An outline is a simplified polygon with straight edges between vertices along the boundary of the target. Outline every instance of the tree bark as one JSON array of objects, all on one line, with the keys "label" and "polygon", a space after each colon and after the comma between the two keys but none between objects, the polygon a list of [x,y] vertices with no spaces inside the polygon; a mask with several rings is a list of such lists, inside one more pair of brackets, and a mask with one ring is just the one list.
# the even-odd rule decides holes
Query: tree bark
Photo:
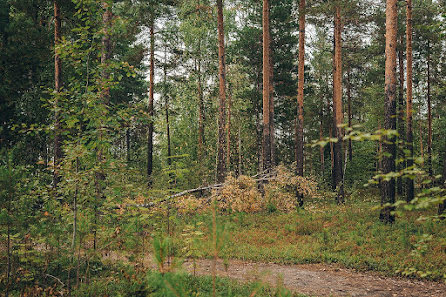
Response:
[{"label": "tree bark", "polygon": [[152,15],[150,23],[150,72],[149,93],[148,112],[149,118],[147,140],[147,170],[148,186],[151,187],[153,180],[152,181],[153,166],[153,145],[154,123],[154,66],[155,61],[154,57],[155,47],[154,22],[154,16]]},{"label": "tree bark", "polygon": [[[445,185],[446,179],[446,147],[445,147],[443,163],[443,168],[442,177],[440,181],[441,185],[442,188],[446,188],[446,183]],[[438,214],[443,216],[446,211],[446,200],[444,200],[443,203],[440,204],[438,210]]]},{"label": "tree bark", "polygon": [[[324,154],[325,148],[322,146],[321,145],[319,149],[320,157],[320,163],[321,168],[320,168],[322,175],[324,175],[325,169],[325,158]],[[322,141],[323,139],[323,109],[321,108],[320,114],[320,118],[319,135],[319,140]]]},{"label": "tree bark", "polygon": [[[406,115],[406,144],[409,154],[407,157],[407,168],[411,168],[413,165],[413,158],[414,154],[413,149],[413,103],[412,105],[413,97],[412,93],[413,89],[412,83],[413,85],[412,73],[413,65],[412,42],[413,35],[412,30],[412,0],[406,0],[406,44],[407,66],[407,71],[406,76],[407,83]],[[414,199],[414,179],[408,178],[406,182],[406,201],[409,202]]]},{"label": "tree bark", "polygon": [[[273,77],[274,73],[273,68],[273,56],[270,49],[269,67],[270,71],[270,93],[269,97],[270,103],[270,108],[269,112],[270,116],[269,125],[271,141],[271,167],[275,167],[276,165],[277,160],[276,151],[275,128],[274,121],[275,112],[274,99],[274,81]],[[270,41],[270,45],[271,43],[271,32],[269,30]],[[270,47],[271,49],[271,44]]]},{"label": "tree bark", "polygon": [[226,150],[226,155],[227,153],[226,160],[226,166],[227,170],[231,170],[231,119],[232,99],[231,92],[229,89],[228,93],[227,102],[228,100],[227,107],[227,131]]},{"label": "tree bark", "polygon": [[95,173],[95,181],[96,199],[94,207],[94,216],[93,233],[94,237],[93,242],[93,247],[95,251],[97,247],[98,203],[104,196],[103,192],[104,182],[106,178],[105,173],[102,167],[104,160],[104,151],[102,143],[104,140],[103,132],[104,128],[103,117],[107,117],[107,109],[109,104],[110,94],[110,89],[109,85],[110,73],[108,68],[111,55],[111,25],[113,14],[110,6],[106,1],[102,1],[102,7],[104,10],[102,18],[103,33],[101,55],[101,63],[102,71],[101,76],[102,82],[100,98],[100,104],[102,104],[102,113],[100,123],[98,139],[99,143],[97,153],[97,160],[99,168]]},{"label": "tree bark", "polygon": [[428,118],[428,130],[427,151],[428,156],[427,158],[428,172],[430,177],[434,176],[433,175],[432,156],[432,113],[431,92],[431,71],[430,64],[431,66],[430,59],[431,59],[430,52],[430,46],[429,41],[427,47],[428,47],[427,68],[427,96]]},{"label": "tree bark", "polygon": [[[386,5],[386,42],[385,83],[385,110],[384,129],[389,130],[396,130],[396,65],[397,29],[397,0],[387,0]],[[384,179],[382,182],[381,205],[383,206],[380,212],[380,220],[386,223],[393,223],[396,217],[392,213],[395,207],[386,204],[395,204],[395,178],[388,180]],[[395,171],[395,163],[396,149],[394,137],[384,137],[383,146],[383,174],[388,174]]]},{"label": "tree bark", "polygon": [[333,103],[334,125],[335,126],[334,130],[337,141],[334,145],[334,160],[333,179],[336,187],[337,193],[336,199],[337,203],[344,203],[343,167],[343,128],[339,125],[343,124],[342,90],[342,30],[341,9],[338,2],[335,7],[334,28],[334,43],[333,91]]},{"label": "tree bark", "polygon": [[[296,149],[297,175],[302,176],[304,175],[304,85],[305,63],[305,12],[306,14],[305,0],[300,0],[299,5],[299,41],[298,74],[298,88],[297,103],[298,107],[297,112],[297,138]],[[297,192],[297,197],[299,206],[302,207],[303,205],[303,196]]]},{"label": "tree bark", "polygon": [[271,96],[270,82],[271,84],[270,75],[271,77],[270,54],[270,19],[270,13],[269,0],[263,0],[263,146],[263,169],[267,171],[271,169],[272,165],[272,161],[271,124],[270,126],[271,116],[270,111],[271,107],[270,94]]},{"label": "tree bark", "polygon": [[62,66],[60,56],[57,49],[60,43],[61,39],[61,17],[59,1],[55,0],[54,3],[54,34],[55,56],[55,70],[54,74],[55,80],[55,95],[54,108],[55,112],[54,117],[55,122],[54,123],[54,161],[53,184],[54,188],[56,188],[60,180],[59,169],[60,162],[62,158],[61,141],[61,137],[59,97],[60,92],[62,85]]},{"label": "tree bark", "polygon": [[223,7],[222,0],[217,0],[218,29],[218,37],[219,75],[219,107],[218,136],[217,171],[217,182],[224,182],[226,174],[225,135],[225,131],[226,123],[225,125],[226,105],[226,84],[225,61],[224,27],[223,12]]},{"label": "tree bark", "polygon": [[198,64],[197,72],[198,78],[197,86],[198,98],[198,105],[199,109],[198,112],[199,116],[198,123],[199,121],[198,134],[198,154],[199,160],[202,160],[203,155],[204,151],[204,100],[202,84],[201,71],[201,61],[199,57],[197,64]]},{"label": "tree bark", "polygon": [[[403,52],[401,48],[402,44],[400,39],[400,48],[398,51],[399,76],[399,82],[398,105],[398,135],[397,159],[398,159],[397,170],[399,173],[404,167],[404,154],[403,150],[404,134],[404,71]],[[397,192],[398,196],[403,196],[403,181],[402,177],[397,177]]]},{"label": "tree bark", "polygon": [[[350,68],[347,73],[347,108],[348,122],[348,126],[351,130],[352,128],[352,106],[351,87],[351,73]],[[350,138],[348,141],[348,152],[349,160],[351,163],[353,156],[352,140]]]}]

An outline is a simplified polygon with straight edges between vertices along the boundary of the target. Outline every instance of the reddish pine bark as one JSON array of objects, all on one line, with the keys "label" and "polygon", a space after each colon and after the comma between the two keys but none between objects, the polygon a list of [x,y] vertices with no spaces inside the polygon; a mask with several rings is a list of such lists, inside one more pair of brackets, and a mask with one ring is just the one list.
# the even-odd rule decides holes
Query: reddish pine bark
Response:
[{"label": "reddish pine bark", "polygon": [[147,140],[147,170],[148,186],[150,187],[152,183],[153,163],[153,141],[154,125],[153,121],[154,117],[154,61],[155,63],[154,54],[155,41],[154,30],[154,21],[152,15],[152,19],[150,25],[150,72],[149,93],[148,112],[149,118]]},{"label": "reddish pine bark", "polygon": [[270,97],[271,95],[271,89],[270,85],[271,81],[270,76],[271,76],[270,55],[270,28],[269,30],[270,22],[270,13],[269,0],[263,0],[263,146],[263,169],[267,171],[271,169],[272,165],[272,154],[271,131],[271,111],[270,113],[271,105]]},{"label": "reddish pine bark", "polygon": [[[413,78],[412,80],[413,72],[413,65],[412,42],[413,37],[412,20],[412,0],[406,0],[406,45],[407,67],[406,76],[407,84],[406,115],[406,140],[407,150],[409,151],[409,155],[407,159],[407,167],[409,168],[413,166],[413,103],[412,105],[413,97],[412,93],[413,91]],[[409,178],[408,177],[406,185],[406,201],[409,202],[414,199],[414,180]]]},{"label": "reddish pine bark", "polygon": [[341,9],[338,3],[335,8],[334,27],[334,37],[333,82],[333,106],[334,124],[335,128],[334,130],[337,141],[334,145],[334,157],[333,180],[337,190],[336,202],[340,203],[344,203],[343,167],[343,155],[342,151],[343,143],[343,128],[339,125],[343,124],[342,90],[342,38],[341,36],[342,30]]},{"label": "reddish pine bark", "polygon": [[[396,67],[397,63],[396,58],[397,36],[397,0],[387,0],[386,5],[386,48],[385,52],[386,56],[385,69],[385,108],[384,129],[389,130],[396,130]],[[392,213],[394,207],[386,205],[395,203],[395,178],[389,180],[383,179],[381,190],[381,204],[383,207],[380,212],[380,220],[386,223],[393,223],[396,217]],[[395,163],[396,149],[394,137],[384,137],[383,146],[383,174],[388,174],[395,171]]]},{"label": "reddish pine bark", "polygon": [[224,27],[223,12],[223,7],[222,0],[217,0],[218,31],[218,45],[219,67],[219,106],[218,129],[218,141],[217,164],[217,182],[224,182],[226,174],[226,170],[225,139],[225,129],[226,100],[226,84],[225,61]]}]

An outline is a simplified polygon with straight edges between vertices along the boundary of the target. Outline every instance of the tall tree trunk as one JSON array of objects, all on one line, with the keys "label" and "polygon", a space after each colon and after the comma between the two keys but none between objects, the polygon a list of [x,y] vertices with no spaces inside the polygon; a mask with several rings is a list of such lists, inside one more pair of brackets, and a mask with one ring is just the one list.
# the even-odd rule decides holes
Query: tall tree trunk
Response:
[{"label": "tall tree trunk", "polygon": [[225,54],[224,31],[223,8],[222,0],[217,0],[218,29],[218,36],[219,74],[219,106],[218,137],[217,178],[217,182],[224,182],[226,174],[225,136],[226,104],[226,85],[225,62]]},{"label": "tall tree trunk", "polygon": [[54,74],[55,78],[55,95],[54,108],[55,112],[54,117],[54,161],[53,184],[54,188],[56,188],[60,180],[59,172],[59,168],[60,161],[62,157],[61,142],[59,99],[59,95],[62,85],[62,68],[60,56],[57,47],[59,46],[61,39],[61,16],[59,2],[58,0],[54,0],[54,26],[55,28],[54,33],[55,55],[55,70]]},{"label": "tall tree trunk", "polygon": [[[348,122],[348,126],[351,130],[352,128],[352,107],[351,88],[351,73],[350,68],[347,73],[347,104]],[[352,140],[350,138],[348,141],[348,152],[349,160],[351,163],[353,156]]]},{"label": "tall tree trunk", "polygon": [[[334,146],[333,142],[330,141],[330,154],[331,170],[333,173],[334,169]],[[329,128],[329,138],[332,139],[333,137],[333,123],[334,122],[330,121]],[[336,188],[336,183],[334,179],[334,175],[332,173],[332,189],[335,190]]]},{"label": "tall tree trunk", "polygon": [[227,131],[226,150],[226,155],[227,153],[226,160],[226,166],[227,170],[231,170],[231,119],[232,99],[231,92],[229,89],[228,93],[227,102],[228,100],[227,107]]},{"label": "tall tree trunk", "polygon": [[[299,39],[298,76],[297,115],[297,138],[296,149],[297,175],[302,176],[304,175],[304,107],[304,85],[305,63],[305,12],[306,14],[305,0],[300,0],[299,5]],[[297,192],[297,197],[299,206],[302,207],[303,205],[303,196]]]},{"label": "tall tree trunk", "polygon": [[[413,165],[413,158],[414,154],[413,149],[413,107],[412,103],[413,99],[412,95],[413,87],[412,71],[413,67],[412,40],[413,36],[412,29],[412,0],[406,0],[406,45],[407,67],[407,84],[406,115],[406,143],[407,149],[409,153],[407,160],[407,168],[411,168]],[[407,178],[406,185],[406,201],[409,202],[414,199],[414,180],[410,178]]]},{"label": "tall tree trunk", "polygon": [[197,70],[198,80],[197,84],[198,100],[198,109],[199,107],[198,113],[199,117],[198,122],[199,122],[198,133],[198,154],[199,160],[203,160],[202,159],[204,152],[204,100],[202,84],[201,71],[201,61],[202,60],[198,59],[197,64],[198,65]]},{"label": "tall tree trunk", "polygon": [[343,124],[342,90],[342,39],[341,35],[342,31],[341,9],[338,2],[335,7],[334,28],[334,39],[333,88],[333,103],[334,125],[335,126],[334,130],[337,141],[334,145],[334,160],[333,179],[336,186],[337,193],[336,200],[339,204],[344,202],[343,168],[343,128],[339,125]]},{"label": "tall tree trunk", "polygon": [[[419,123],[419,135],[420,153],[422,161],[421,163],[421,167],[424,167],[425,164],[424,163],[425,158],[424,153],[423,133],[422,117],[421,106],[420,106],[418,110],[418,114],[420,119],[418,123]],[[423,184],[422,187],[424,187]]]},{"label": "tall tree trunk", "polygon": [[[270,102],[270,108],[269,112],[270,116],[269,125],[271,141],[271,167],[275,167],[276,165],[277,160],[276,151],[275,128],[274,121],[275,112],[274,103],[274,81],[273,77],[274,73],[273,68],[273,56],[270,49],[269,67],[270,71],[270,94],[269,98]],[[271,32],[269,30],[269,36],[271,36]]]},{"label": "tall tree trunk", "polygon": [[[445,147],[443,163],[443,167],[442,178],[440,179],[440,183],[442,188],[446,188],[446,183],[445,185],[446,179],[446,147]],[[438,214],[443,216],[446,210],[446,200],[444,200],[443,203],[440,204],[438,210]]]},{"label": "tall tree trunk", "polygon": [[237,177],[241,176],[242,174],[242,146],[241,131],[241,127],[239,124],[238,135],[238,162]]},{"label": "tall tree trunk", "polygon": [[[377,174],[382,174],[383,163],[382,154],[383,150],[382,145],[382,137],[380,136],[377,149],[378,153],[377,152],[378,157],[377,162]],[[382,185],[382,178],[379,178],[379,184],[378,186],[381,191]],[[378,119],[378,130],[381,130],[381,122],[379,118]]]},{"label": "tall tree trunk", "polygon": [[103,130],[105,125],[103,121],[106,116],[107,118],[107,107],[109,104],[110,94],[109,77],[110,79],[109,61],[111,57],[111,33],[112,11],[110,6],[107,1],[103,1],[102,6],[104,10],[102,18],[103,31],[101,55],[101,62],[102,72],[101,74],[102,82],[100,98],[100,102],[103,106],[99,130],[99,147],[97,151],[97,160],[99,167],[95,174],[95,181],[96,199],[94,207],[94,226],[93,235],[94,233],[93,246],[95,251],[97,247],[98,203],[103,197],[103,190],[105,178],[105,173],[102,167],[104,162],[104,149],[102,143],[104,140]]},{"label": "tall tree trunk", "polygon": [[271,105],[270,97],[271,93],[270,85],[271,81],[270,78],[271,74],[270,57],[270,19],[269,21],[270,13],[269,0],[263,0],[263,146],[263,170],[270,170],[272,166],[271,149],[272,151],[271,134],[271,124],[270,126],[271,117],[270,113]]},{"label": "tall tree trunk", "polygon": [[[397,29],[397,0],[387,0],[386,5],[386,48],[385,52],[386,56],[385,71],[385,110],[384,129],[389,130],[396,130],[396,65]],[[389,180],[383,179],[382,184],[381,204],[383,207],[380,213],[380,220],[386,223],[393,223],[395,219],[392,206],[384,206],[387,204],[391,204],[395,203],[395,178]],[[394,137],[384,137],[383,146],[383,174],[388,174],[395,171],[395,161],[396,149]]]},{"label": "tall tree trunk", "polygon": [[[319,149],[320,157],[320,162],[321,168],[320,168],[322,175],[324,175],[325,169],[325,158],[324,154],[325,148],[322,146],[321,145]],[[321,107],[320,113],[320,117],[319,136],[319,140],[322,141],[323,139],[323,110]]]},{"label": "tall tree trunk", "polygon": [[148,186],[151,187],[153,180],[152,181],[153,166],[153,144],[154,122],[154,76],[154,65],[155,61],[154,57],[155,47],[154,22],[154,16],[152,15],[150,22],[150,72],[149,93],[148,112],[149,118],[147,140],[147,170]]},{"label": "tall tree trunk", "polygon": [[[397,167],[397,171],[400,172],[404,167],[404,152],[403,148],[404,138],[404,94],[404,71],[403,52],[401,48],[402,43],[400,39],[400,47],[398,51],[399,76],[399,81],[398,104],[398,137],[397,156],[398,162]],[[397,177],[397,192],[398,196],[403,196],[403,181],[402,177]]]},{"label": "tall tree trunk", "polygon": [[430,44],[429,41],[427,47],[428,47],[427,68],[427,96],[428,118],[428,130],[427,151],[428,156],[427,158],[428,172],[430,177],[434,176],[433,175],[432,158],[432,113],[431,92],[431,70],[430,65],[431,67],[430,58],[431,60],[430,51]]}]

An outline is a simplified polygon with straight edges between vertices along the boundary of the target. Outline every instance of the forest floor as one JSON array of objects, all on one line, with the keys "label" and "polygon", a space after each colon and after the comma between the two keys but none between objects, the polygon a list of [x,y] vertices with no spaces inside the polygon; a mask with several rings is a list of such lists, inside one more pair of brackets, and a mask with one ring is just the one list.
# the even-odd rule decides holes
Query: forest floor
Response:
[{"label": "forest floor", "polygon": [[[344,269],[337,265],[317,264],[289,265],[282,265],[271,263],[261,263],[245,262],[238,260],[230,260],[225,272],[225,266],[221,260],[217,266],[217,274],[221,277],[227,277],[245,282],[260,281],[272,286],[282,285],[286,288],[294,292],[311,296],[365,296],[380,297],[405,296],[409,297],[435,296],[437,297],[446,296],[446,284],[440,283],[396,278],[382,277],[375,273],[366,272],[368,273],[359,272],[349,269]],[[207,275],[211,273],[211,260],[198,260],[196,271],[197,275]],[[193,265],[190,261],[183,265],[189,273],[193,273]]]},{"label": "forest floor", "polygon": [[[314,264],[284,265],[272,263],[261,263],[236,260],[230,260],[226,263],[222,260],[217,261],[217,276],[236,280],[244,283],[251,282],[257,282],[274,287],[283,287],[295,293],[311,296],[355,296],[388,297],[398,296],[405,297],[446,297],[446,284],[441,282],[425,281],[404,278],[386,277],[374,272],[361,272],[351,269],[347,269],[335,264]],[[212,275],[212,260],[206,259],[198,259],[194,263],[190,260],[183,263],[182,267],[186,272],[199,276]],[[144,265],[153,269],[157,269],[156,265],[151,256],[145,258]],[[123,260],[122,256],[112,252],[106,259],[112,261]]]}]

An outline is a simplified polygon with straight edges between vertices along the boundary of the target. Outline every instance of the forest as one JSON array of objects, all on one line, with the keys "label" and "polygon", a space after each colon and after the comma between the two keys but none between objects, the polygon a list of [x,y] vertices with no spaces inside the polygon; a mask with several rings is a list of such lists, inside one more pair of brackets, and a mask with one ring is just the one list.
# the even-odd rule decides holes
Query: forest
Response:
[{"label": "forest", "polygon": [[0,296],[277,296],[446,296],[446,139],[441,136],[446,130],[446,0],[0,0]]}]

